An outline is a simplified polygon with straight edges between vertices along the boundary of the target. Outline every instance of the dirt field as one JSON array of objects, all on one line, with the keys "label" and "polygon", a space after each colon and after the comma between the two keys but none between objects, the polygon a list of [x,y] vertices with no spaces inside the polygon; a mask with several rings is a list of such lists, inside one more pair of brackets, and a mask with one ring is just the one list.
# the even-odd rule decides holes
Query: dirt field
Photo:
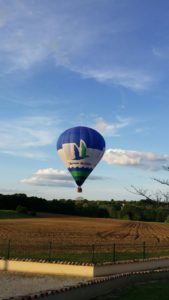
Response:
[{"label": "dirt field", "polygon": [[151,223],[131,221],[127,221],[107,219],[88,218],[64,216],[58,216],[53,218],[49,218],[15,219],[0,220],[0,240],[9,239],[24,243],[29,241],[32,243],[53,241],[64,244],[91,244],[93,243],[100,244],[116,242],[125,243],[140,243],[144,241],[154,243],[169,243],[169,225],[160,223]]}]

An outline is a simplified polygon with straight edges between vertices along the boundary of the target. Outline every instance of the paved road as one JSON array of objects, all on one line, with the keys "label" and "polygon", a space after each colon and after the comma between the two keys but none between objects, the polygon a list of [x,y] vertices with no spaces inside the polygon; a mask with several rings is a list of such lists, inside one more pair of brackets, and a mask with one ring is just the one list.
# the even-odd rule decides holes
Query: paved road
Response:
[{"label": "paved road", "polygon": [[63,287],[63,286],[72,285],[76,284],[76,283],[88,280],[89,279],[84,279],[77,277],[54,276],[44,275],[27,274],[10,272],[0,271],[0,298],[1,300],[5,298],[24,295],[50,289],[55,289]]}]

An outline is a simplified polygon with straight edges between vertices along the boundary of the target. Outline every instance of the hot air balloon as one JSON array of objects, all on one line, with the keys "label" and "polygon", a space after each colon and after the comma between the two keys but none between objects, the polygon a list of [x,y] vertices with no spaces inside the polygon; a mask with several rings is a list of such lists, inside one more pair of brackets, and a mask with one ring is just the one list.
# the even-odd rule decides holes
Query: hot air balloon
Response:
[{"label": "hot air balloon", "polygon": [[57,150],[59,155],[73,177],[78,187],[77,190],[79,192],[83,192],[81,187],[84,182],[89,175],[93,170],[103,156],[105,149],[105,141],[101,134],[94,129],[82,126],[79,126],[68,129],[62,133],[58,139],[57,144]]}]

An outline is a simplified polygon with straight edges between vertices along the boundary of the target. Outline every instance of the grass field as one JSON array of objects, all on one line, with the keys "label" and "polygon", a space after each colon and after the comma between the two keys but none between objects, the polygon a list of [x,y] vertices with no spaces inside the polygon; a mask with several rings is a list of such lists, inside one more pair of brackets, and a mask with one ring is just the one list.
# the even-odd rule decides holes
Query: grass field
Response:
[{"label": "grass field", "polygon": [[153,223],[119,220],[106,219],[88,218],[56,215],[51,217],[20,219],[0,219],[0,255],[5,256],[8,251],[7,249],[10,248],[10,256],[15,257],[26,257],[47,259],[60,260],[66,260],[85,262],[95,262],[112,261],[160,256],[169,255],[169,225],[160,223]]},{"label": "grass field", "polygon": [[154,281],[154,282],[143,284],[138,285],[126,290],[126,291],[121,293],[119,296],[110,294],[105,296],[100,296],[102,297],[95,298],[95,300],[115,300],[113,299],[120,300],[167,300],[169,299],[169,282],[167,281]]},{"label": "grass field", "polygon": [[11,219],[26,218],[30,218],[31,216],[27,214],[19,213],[17,211],[7,210],[0,210],[0,219]]}]

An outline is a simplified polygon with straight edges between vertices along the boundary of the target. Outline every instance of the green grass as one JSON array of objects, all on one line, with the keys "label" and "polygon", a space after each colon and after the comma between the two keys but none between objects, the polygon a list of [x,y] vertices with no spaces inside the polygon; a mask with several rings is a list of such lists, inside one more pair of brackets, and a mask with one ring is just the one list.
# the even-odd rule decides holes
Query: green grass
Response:
[{"label": "green grass", "polygon": [[[74,251],[74,252],[68,250],[66,251],[61,249],[57,251],[53,249],[52,249],[51,253],[48,245],[43,245],[42,247],[38,247],[38,249],[35,244],[34,247],[23,245],[25,246],[13,245],[11,242],[10,251],[10,258],[28,258],[37,260],[41,259],[45,260],[58,261],[67,261],[83,263],[97,263],[110,262],[114,262],[114,261],[113,253],[104,253],[106,252],[99,253],[95,253],[94,256],[90,250],[90,248],[88,252],[83,252],[79,253]],[[136,253],[122,252],[116,254],[116,259],[115,261],[122,261],[136,259],[143,259],[143,254],[141,253]],[[6,257],[7,256],[8,248],[8,243],[4,244],[6,245],[2,244],[0,246],[0,256]],[[150,253],[152,254],[146,257],[156,257],[169,255],[169,251],[164,253],[160,252],[161,253]]]},{"label": "green grass", "polygon": [[[28,249],[24,251],[24,250],[21,246],[21,250],[15,249],[10,249],[10,255],[9,253],[10,258],[17,258],[15,257],[22,259],[30,258],[31,259],[39,260],[41,259],[51,261],[67,261],[83,263],[85,262],[87,263],[91,263],[92,261],[92,254],[90,253],[63,253],[65,252],[51,253],[50,255],[50,251],[47,248],[46,250],[32,251]],[[8,250],[8,246],[7,244],[2,248],[1,246],[0,256],[3,257],[7,257]]]},{"label": "green grass", "polygon": [[141,284],[128,289],[124,292],[120,294],[122,295],[117,296],[111,294],[104,296],[96,298],[98,300],[115,300],[113,299],[120,300],[168,300],[169,298],[169,281],[155,281],[153,282],[148,283],[144,284]]},{"label": "green grass", "polygon": [[31,216],[27,214],[25,214],[19,213],[13,210],[0,210],[0,219],[9,219],[24,218],[30,218]]}]

